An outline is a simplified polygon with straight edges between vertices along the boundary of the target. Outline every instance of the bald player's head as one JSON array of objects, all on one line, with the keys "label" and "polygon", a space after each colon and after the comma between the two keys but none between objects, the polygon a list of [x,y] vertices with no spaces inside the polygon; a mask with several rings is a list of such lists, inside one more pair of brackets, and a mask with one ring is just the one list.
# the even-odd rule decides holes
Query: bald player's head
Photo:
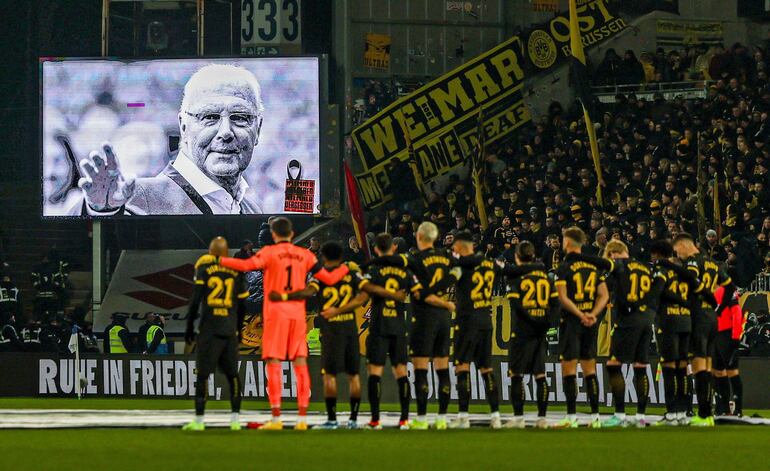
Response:
[{"label": "bald player's head", "polygon": [[210,242],[209,249],[209,254],[222,257],[228,255],[228,244],[226,239],[222,237],[216,237]]}]

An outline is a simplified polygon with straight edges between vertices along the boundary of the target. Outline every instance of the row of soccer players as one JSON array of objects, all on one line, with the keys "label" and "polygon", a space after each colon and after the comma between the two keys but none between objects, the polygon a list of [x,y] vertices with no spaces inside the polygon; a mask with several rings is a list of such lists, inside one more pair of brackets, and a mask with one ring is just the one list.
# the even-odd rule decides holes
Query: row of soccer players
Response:
[{"label": "row of soccer players", "polygon": [[[657,325],[668,412],[664,423],[679,421],[686,392],[684,369],[691,349],[700,406],[698,424],[711,424],[709,356],[716,334],[713,293],[718,285],[733,286],[716,264],[698,254],[690,236],[680,234],[674,242],[678,255],[687,261],[687,270],[670,261],[674,251],[664,242],[655,243],[653,253],[657,261],[654,267],[630,260],[623,244],[610,244],[608,252],[615,262],[580,254],[586,236],[576,227],[563,233],[566,256],[553,282],[542,265],[536,264],[532,245],[523,241],[516,249],[516,266],[501,266],[475,253],[471,233],[458,233],[451,253],[433,247],[439,231],[432,223],[423,223],[417,230],[418,253],[410,256],[396,255],[391,236],[383,233],[376,238],[376,258],[367,264],[364,274],[352,263],[343,264],[341,247],[333,242],[322,247],[323,267],[315,263],[313,255],[289,243],[293,235],[289,221],[279,217],[271,227],[276,244],[245,261],[219,257],[227,252],[216,246],[196,264],[196,293],[191,305],[187,340],[195,338],[192,321],[201,305],[203,309],[198,350],[200,375],[196,390],[204,391],[207,375],[219,364],[231,380],[234,414],[240,405],[233,340],[217,340],[227,332],[237,332],[237,298],[243,296],[237,271],[264,270],[267,296],[264,315],[263,356],[268,362],[268,392],[275,419],[264,428],[280,428],[280,359],[293,359],[297,373],[301,429],[305,428],[309,386],[304,339],[304,299],[317,294],[322,298],[322,358],[328,419],[323,428],[336,428],[336,374],[343,371],[350,375],[351,411],[349,427],[356,427],[360,398],[358,331],[353,311],[373,298],[367,343],[368,395],[373,416],[367,427],[379,428],[380,380],[388,357],[398,382],[402,428],[427,429],[428,367],[431,360],[438,376],[439,413],[434,427],[468,428],[468,407],[470,396],[469,367],[472,361],[481,372],[491,409],[491,427],[501,427],[497,382],[491,368],[491,299],[496,276],[505,276],[515,320],[509,348],[514,418],[505,425],[523,428],[523,374],[532,374],[537,382],[538,426],[546,427],[548,387],[545,377],[546,331],[559,322],[559,346],[568,412],[560,427],[577,427],[575,412],[577,392],[576,371],[579,360],[585,376],[592,413],[591,427],[602,426],[598,414],[598,386],[595,370],[598,324],[610,298],[609,282],[614,294],[615,326],[608,369],[618,412],[607,425],[624,424],[623,407],[624,388],[620,363],[633,363],[639,402],[638,424],[642,425],[648,386],[646,372],[653,321]],[[446,419],[451,391],[448,366],[452,310],[456,312],[454,346],[460,414],[450,425]],[[415,368],[417,418],[409,423],[410,390],[405,367],[410,354]],[[204,393],[196,398],[196,419],[190,429],[202,429]],[[404,301],[409,292],[415,314],[407,320]],[[446,293],[455,284],[456,305],[448,300]],[[306,273],[314,274],[305,286]]]},{"label": "row of soccer players", "polygon": [[[649,388],[647,374],[648,354],[655,325],[663,372],[668,414],[660,424],[683,423],[688,400],[686,366],[691,357],[700,409],[692,425],[713,425],[711,406],[711,362],[715,344],[719,344],[718,371],[733,369],[736,343],[717,335],[716,316],[714,293],[720,285],[727,288],[723,299],[732,299],[733,283],[715,262],[700,254],[688,234],[679,234],[673,244],[660,240],[653,245],[654,266],[630,259],[625,244],[615,240],[607,247],[606,259],[580,254],[586,235],[578,228],[565,229],[563,245],[567,255],[552,281],[542,264],[534,263],[534,246],[524,241],[516,249],[516,266],[501,266],[476,254],[470,233],[457,234],[451,254],[433,247],[439,231],[432,223],[424,223],[417,230],[418,254],[393,256],[392,238],[384,233],[376,238],[376,259],[369,263],[365,274],[349,263],[350,274],[332,286],[313,279],[305,290],[286,294],[288,299],[304,299],[320,292],[323,304],[321,338],[328,420],[324,428],[336,428],[336,374],[344,371],[350,375],[354,427],[360,394],[357,330],[353,311],[373,297],[367,345],[369,399],[372,412],[371,428],[379,428],[380,379],[388,356],[397,380],[401,407],[401,428],[428,429],[426,417],[428,397],[428,366],[431,359],[438,378],[439,411],[434,427],[468,428],[468,406],[470,395],[469,366],[472,361],[481,373],[491,409],[491,427],[501,427],[497,384],[491,366],[492,335],[491,302],[495,276],[505,276],[515,321],[508,346],[514,416],[507,427],[523,427],[523,374],[533,374],[537,387],[538,427],[546,427],[548,387],[545,377],[546,333],[557,322],[559,326],[559,349],[568,414],[557,426],[576,427],[577,366],[580,362],[587,385],[592,427],[646,425],[645,412]],[[617,413],[606,422],[600,422],[596,367],[598,326],[612,296],[613,328],[610,359],[606,362]],[[446,418],[451,390],[448,371],[451,311],[456,311],[454,346],[459,410],[458,419],[448,425]],[[625,384],[621,369],[622,363],[632,364],[639,403],[636,417],[627,421],[624,408]],[[414,365],[418,417],[408,423],[410,393],[405,367],[410,354]],[[321,250],[327,269],[336,269],[341,262],[341,246],[331,242]],[[407,320],[402,302],[407,290],[412,296],[413,318]],[[445,300],[447,290],[454,282],[456,304]],[[281,293],[270,293],[274,300],[280,299]]]}]

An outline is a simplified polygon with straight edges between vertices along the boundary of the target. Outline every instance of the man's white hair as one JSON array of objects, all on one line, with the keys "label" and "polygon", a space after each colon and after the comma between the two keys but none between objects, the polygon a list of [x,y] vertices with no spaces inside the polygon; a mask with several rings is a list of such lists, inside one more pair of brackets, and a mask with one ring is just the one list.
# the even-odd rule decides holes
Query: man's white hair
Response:
[{"label": "man's white hair", "polygon": [[261,88],[255,76],[245,68],[229,64],[210,64],[201,68],[192,75],[184,87],[183,97],[180,110],[184,112],[189,112],[191,104],[195,102],[197,93],[206,90],[215,90],[220,91],[224,94],[231,94],[242,98],[252,103],[257,113],[261,115],[264,109],[261,94]]},{"label": "man's white hair", "polygon": [[420,238],[426,242],[431,243],[435,241],[438,237],[438,230],[437,226],[433,223],[429,221],[425,221],[419,225],[417,230],[417,234]]}]

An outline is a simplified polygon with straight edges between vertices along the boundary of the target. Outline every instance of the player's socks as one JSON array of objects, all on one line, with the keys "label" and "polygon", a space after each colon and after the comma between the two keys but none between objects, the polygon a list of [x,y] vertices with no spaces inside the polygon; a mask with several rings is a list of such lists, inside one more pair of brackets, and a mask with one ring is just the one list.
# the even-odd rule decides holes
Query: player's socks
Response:
[{"label": "player's socks", "polygon": [[576,375],[568,375],[563,377],[563,381],[564,391],[567,407],[567,413],[568,417],[576,415],[577,386]]},{"label": "player's socks", "polygon": [[676,410],[678,414],[678,418],[683,419],[687,412],[691,406],[692,400],[691,392],[689,387],[690,383],[686,368],[676,368],[676,372],[677,390],[676,388],[677,396],[676,401],[677,405]]},{"label": "player's socks", "polygon": [[228,377],[228,381],[230,392],[231,412],[236,414],[240,412],[241,404],[241,399],[240,380],[238,376],[234,376],[232,377]]},{"label": "player's socks", "polygon": [[415,391],[417,407],[417,421],[426,421],[425,417],[427,413],[428,395],[428,369],[415,369],[414,373],[415,375]]},{"label": "player's socks", "polygon": [[685,392],[686,396],[683,400],[684,406],[684,411],[691,416],[693,415],[693,398],[695,389],[694,388],[694,377],[692,374],[688,373],[685,367],[685,388],[686,388]]},{"label": "player's socks", "polygon": [[409,416],[410,392],[410,387],[408,377],[404,376],[405,377],[398,378],[397,382],[398,386],[400,404],[401,412],[400,417],[400,421],[407,421]]},{"label": "player's socks", "polygon": [[239,412],[232,412],[231,415],[231,423],[234,422],[239,422],[240,420],[240,416]]},{"label": "player's socks", "polygon": [[716,404],[715,415],[723,415],[729,413],[730,389],[730,381],[728,377],[725,376],[721,377],[714,377],[714,384],[716,392]]},{"label": "player's socks", "polygon": [[194,419],[195,422],[200,424],[204,423],[204,416],[202,415],[197,415],[197,413]]},{"label": "player's socks", "polygon": [[469,371],[464,371],[457,373],[457,385],[456,385],[458,396],[459,411],[462,415],[462,413],[467,413],[469,409],[470,395]]},{"label": "player's socks", "polygon": [[520,375],[515,375],[510,379],[512,380],[511,393],[512,403],[514,414],[514,416],[523,416],[524,403],[525,399],[525,393],[523,383],[523,377]]},{"label": "player's socks", "polygon": [[370,375],[368,378],[368,396],[371,412],[371,422],[380,422],[380,397],[381,391],[380,384],[381,378],[378,376]]},{"label": "player's socks", "polygon": [[495,376],[493,372],[489,372],[482,375],[484,383],[485,391],[490,408],[491,412],[494,413],[499,411],[499,392],[497,387],[496,380]]},{"label": "player's socks", "polygon": [[196,416],[203,416],[205,411],[206,397],[208,393],[208,382],[206,378],[202,380],[197,380],[195,383],[195,408]]},{"label": "player's socks", "polygon": [[667,414],[674,415],[677,411],[677,396],[678,398],[677,389],[678,383],[677,385],[676,369],[671,367],[663,367],[662,370],[664,385],[664,395]]},{"label": "player's socks", "polygon": [[359,397],[350,397],[350,413],[349,420],[354,422],[357,421],[358,413],[360,408],[361,398]]},{"label": "player's socks", "polygon": [[634,385],[637,395],[637,420],[641,414],[643,420],[646,409],[649,397],[649,381],[647,375],[647,367],[636,367],[634,370]]},{"label": "player's socks", "polygon": [[336,411],[337,397],[325,397],[325,401],[327,413],[327,420],[330,422],[334,422],[337,420]]},{"label": "player's socks", "polygon": [[590,407],[592,414],[598,415],[599,411],[599,386],[597,376],[594,374],[588,375],[585,378],[587,385],[587,394]]},{"label": "player's socks", "polygon": [[695,382],[696,394],[698,401],[698,416],[701,418],[705,418],[711,416],[710,384],[711,382],[711,373],[704,370],[695,374]]},{"label": "player's socks", "polygon": [[536,393],[537,395],[537,401],[538,417],[545,417],[547,413],[548,403],[548,397],[549,391],[547,382],[545,377],[541,377],[536,379],[536,383],[537,389]]},{"label": "player's socks", "polygon": [[271,407],[274,422],[280,420],[281,396],[283,385],[283,376],[280,363],[268,362],[267,368],[268,388],[268,396]]},{"label": "player's socks", "polygon": [[734,414],[738,415],[742,415],[743,397],[743,387],[742,380],[739,374],[735,376],[729,378],[729,379],[732,390],[732,397],[734,398],[735,404]]},{"label": "player's socks", "polygon": [[609,377],[609,383],[611,388],[614,404],[615,402],[615,415],[618,416],[622,413],[625,417],[625,383],[622,372],[621,365],[607,365],[606,367]]},{"label": "player's socks", "polygon": [[311,389],[309,370],[307,364],[301,365],[295,365],[294,366],[297,384],[297,402],[300,416],[305,416],[307,413],[307,408],[309,407],[310,393],[310,387]]},{"label": "player's socks", "polygon": [[439,408],[438,413],[439,417],[447,413],[451,398],[451,382],[448,368],[436,370],[438,378],[438,396]]}]

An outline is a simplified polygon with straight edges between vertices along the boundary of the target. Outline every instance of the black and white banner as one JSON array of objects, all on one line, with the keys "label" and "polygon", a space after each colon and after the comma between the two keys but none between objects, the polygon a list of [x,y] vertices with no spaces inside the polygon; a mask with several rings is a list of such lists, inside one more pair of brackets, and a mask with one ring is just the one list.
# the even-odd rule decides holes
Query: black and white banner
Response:
[{"label": "black and white banner", "polygon": [[[160,357],[133,355],[95,355],[82,358],[79,365],[80,383],[83,396],[134,398],[191,398],[195,392],[195,361],[193,356],[180,355]],[[0,396],[44,397],[49,396],[75,396],[77,384],[74,359],[40,354],[23,354],[5,353],[0,356],[0,377],[14,379],[0,382]],[[742,360],[741,368],[744,381],[745,407],[750,408],[770,408],[770,378],[766,373],[770,359],[747,358]],[[243,397],[247,399],[265,399],[267,391],[266,369],[263,360],[253,356],[242,356],[239,366]],[[559,362],[547,362],[546,373],[550,388],[549,399],[550,403],[563,403],[565,399]],[[501,386],[501,401],[510,401],[510,379],[507,375],[507,358],[494,357],[493,367]],[[654,366],[647,371],[650,382],[649,405],[663,404],[663,379],[656,379]],[[313,388],[313,400],[323,398],[319,358],[313,356],[309,359]],[[296,398],[296,382],[291,365],[285,361],[282,365],[284,379],[283,398]],[[209,383],[209,397],[225,400],[228,396],[226,379],[218,374]],[[471,369],[471,392],[473,402],[485,402],[483,382],[477,370]],[[599,364],[597,371],[600,387],[600,400],[602,404],[612,404],[604,366]],[[397,402],[395,382],[390,374],[383,375],[383,402]],[[626,401],[633,404],[638,400],[633,385],[633,370],[624,366],[623,372],[626,378]],[[578,375],[578,402],[586,402],[586,384],[579,370]],[[531,378],[525,377],[524,386],[528,402],[534,400],[535,386]],[[437,377],[432,373],[429,377],[429,393],[431,398],[436,398]],[[452,384],[452,400],[456,399],[454,369],[449,365]],[[409,379],[413,382],[414,370],[409,364]]]}]

